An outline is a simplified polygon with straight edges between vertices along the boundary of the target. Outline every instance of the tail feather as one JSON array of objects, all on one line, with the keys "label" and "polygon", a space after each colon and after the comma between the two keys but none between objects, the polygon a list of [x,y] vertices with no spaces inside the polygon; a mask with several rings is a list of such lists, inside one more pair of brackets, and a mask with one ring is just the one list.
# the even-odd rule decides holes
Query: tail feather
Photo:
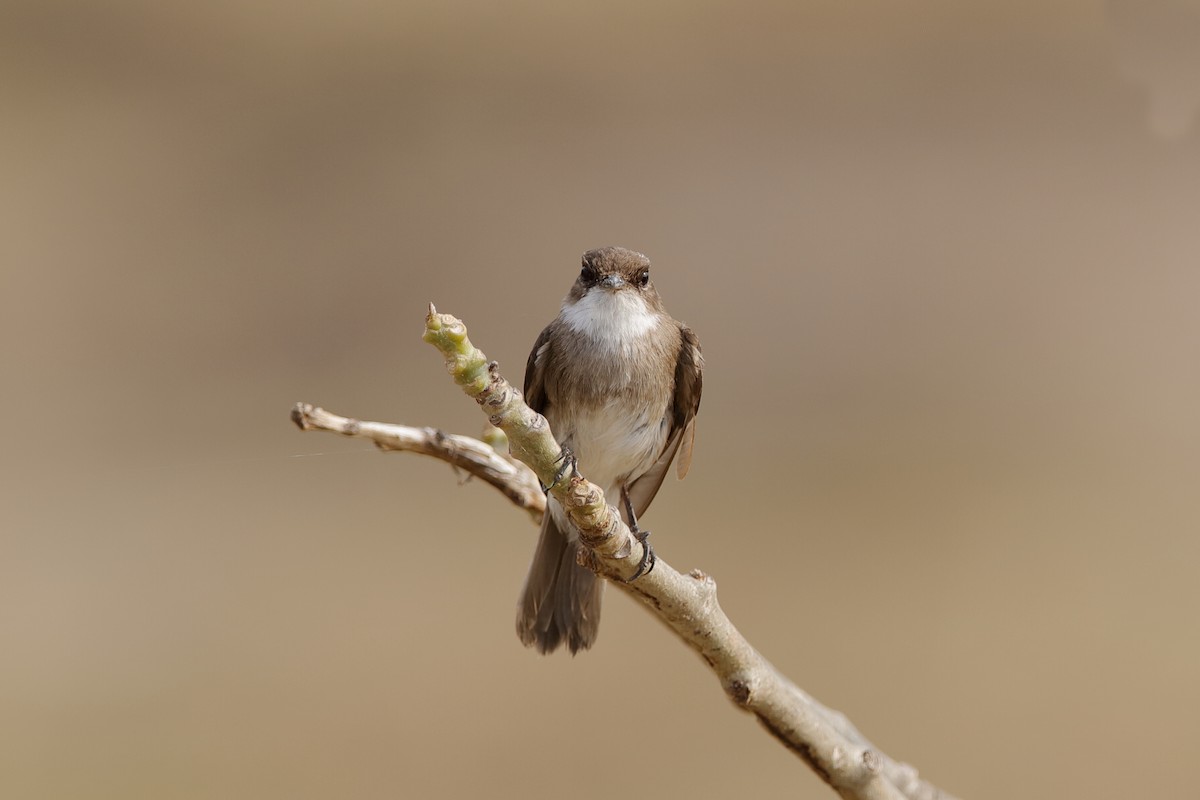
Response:
[{"label": "tail feather", "polygon": [[603,584],[594,573],[576,562],[576,545],[557,526],[549,510],[545,515],[538,543],[518,608],[516,627],[519,638],[527,646],[533,646],[543,653],[553,652],[565,641],[572,654],[591,647],[597,637]]}]

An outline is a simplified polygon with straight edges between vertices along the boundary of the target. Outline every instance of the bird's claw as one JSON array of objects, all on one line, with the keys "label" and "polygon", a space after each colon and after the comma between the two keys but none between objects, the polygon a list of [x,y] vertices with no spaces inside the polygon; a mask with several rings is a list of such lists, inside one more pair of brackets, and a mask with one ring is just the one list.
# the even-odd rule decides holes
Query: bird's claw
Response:
[{"label": "bird's claw", "polygon": [[648,538],[650,534],[650,530],[643,531],[636,528],[636,526],[630,530],[634,537],[642,546],[643,550],[642,557],[634,574],[624,582],[631,583],[641,577],[650,573],[653,569],[656,563],[656,557],[652,548],[648,541]]},{"label": "bird's claw", "polygon": [[561,446],[560,456],[556,460],[560,465],[551,483],[541,485],[542,493],[548,493],[552,487],[556,485],[563,480],[569,472],[573,475],[578,475],[577,464],[576,458],[572,450],[566,446]]}]

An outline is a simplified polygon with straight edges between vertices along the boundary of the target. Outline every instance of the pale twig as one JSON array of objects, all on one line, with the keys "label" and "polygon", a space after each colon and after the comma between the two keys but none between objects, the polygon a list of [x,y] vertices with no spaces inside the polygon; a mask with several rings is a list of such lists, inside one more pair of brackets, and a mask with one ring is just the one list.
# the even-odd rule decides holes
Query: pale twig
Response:
[{"label": "pale twig", "polygon": [[296,403],[290,417],[301,430],[318,429],[353,437],[369,439],[384,451],[407,451],[436,457],[486,482],[500,491],[519,507],[527,510],[535,521],[539,523],[545,509],[545,496],[533,472],[524,464],[504,455],[507,445],[503,433],[493,428],[494,438],[491,444],[471,437],[447,433],[435,428],[418,428],[396,424],[363,421],[338,415],[308,403]]},{"label": "pale twig", "polygon": [[[579,475],[567,474],[550,488],[579,530],[591,566],[656,614],[713,669],[733,704],[753,714],[768,731],[803,760],[842,797],[857,800],[955,800],[920,777],[915,768],[887,757],[862,736],[844,715],[822,705],[783,676],[744,639],[718,605],[715,580],[696,569],[684,576],[659,558],[653,570],[629,584],[641,559],[641,546],[615,510],[606,504],[603,492]],[[545,418],[533,411],[486,357],[468,341],[464,324],[450,315],[438,315],[431,304],[424,338],[445,355],[447,369],[465,392],[480,404],[492,423],[506,433],[513,455],[528,465],[541,483],[553,483],[559,471],[561,452]],[[364,425],[374,431],[395,426],[358,422],[353,435],[365,435]],[[349,431],[309,424],[344,433]]]}]

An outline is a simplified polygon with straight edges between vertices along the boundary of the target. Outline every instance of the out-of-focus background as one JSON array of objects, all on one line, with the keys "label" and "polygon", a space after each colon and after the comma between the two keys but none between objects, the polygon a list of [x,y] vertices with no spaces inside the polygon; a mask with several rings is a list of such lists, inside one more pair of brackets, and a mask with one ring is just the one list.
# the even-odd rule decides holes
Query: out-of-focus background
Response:
[{"label": "out-of-focus background", "polygon": [[649,253],[667,307],[700,334],[708,364],[693,475],[665,488],[646,520],[666,561],[715,575],[724,607],[763,653],[816,697],[848,714],[880,747],[962,797],[1162,797],[1194,792],[1200,713],[1200,7],[1184,2],[453,3],[358,0],[341,3],[6,2],[0,15],[0,307],[4,424],[0,486],[0,796],[8,798],[268,798],[728,796],[832,797],[801,763],[731,707],[699,660],[619,592],[609,592],[599,645],[585,656],[541,658],[518,645],[513,610],[536,533],[526,517],[481,483],[460,484],[446,465],[291,426],[287,412],[300,399],[349,415],[479,433],[482,419],[419,338],[427,301],[466,319],[479,345],[519,381],[530,344],[573,280],[585,248],[617,243]]}]

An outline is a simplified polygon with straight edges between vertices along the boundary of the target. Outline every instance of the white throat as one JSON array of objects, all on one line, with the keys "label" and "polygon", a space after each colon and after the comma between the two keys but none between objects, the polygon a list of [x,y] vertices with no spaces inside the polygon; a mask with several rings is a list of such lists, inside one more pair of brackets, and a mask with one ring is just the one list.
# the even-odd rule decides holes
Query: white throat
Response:
[{"label": "white throat", "polygon": [[650,332],[657,322],[658,315],[649,308],[643,298],[635,291],[628,289],[612,292],[593,287],[575,304],[564,303],[561,312],[562,319],[572,330],[588,336],[601,345],[613,349],[629,347]]}]

